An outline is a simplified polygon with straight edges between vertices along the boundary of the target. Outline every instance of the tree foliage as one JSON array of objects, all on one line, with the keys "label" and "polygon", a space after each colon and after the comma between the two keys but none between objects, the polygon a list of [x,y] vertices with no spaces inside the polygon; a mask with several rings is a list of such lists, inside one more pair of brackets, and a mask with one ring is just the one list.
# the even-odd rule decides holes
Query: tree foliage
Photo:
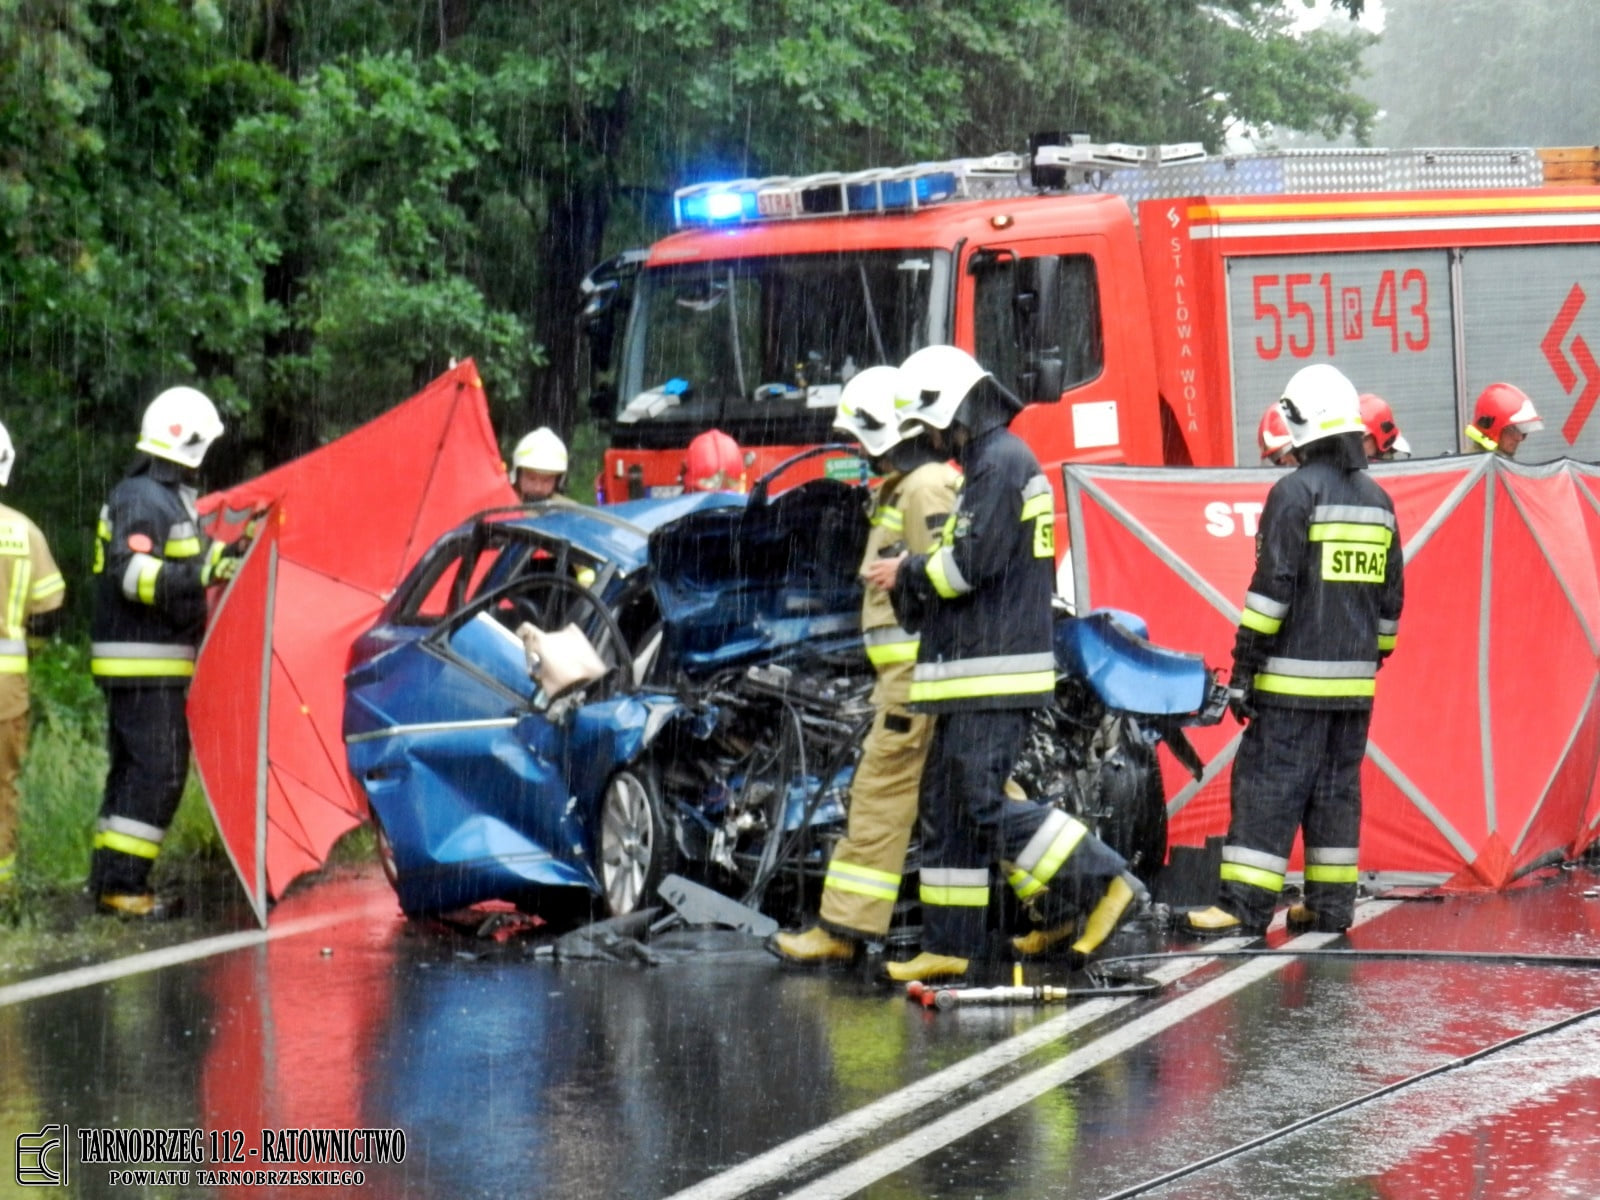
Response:
[{"label": "tree foliage", "polygon": [[1410,146],[1593,145],[1600,125],[1600,97],[1585,84],[1589,54],[1600,39],[1600,9],[1578,0],[1526,0],[1513,8],[1486,0],[1387,0],[1383,38],[1366,56],[1371,80],[1362,88],[1384,111],[1376,133],[1385,144]]},{"label": "tree foliage", "polygon": [[163,385],[195,382],[218,400],[230,429],[207,465],[219,484],[301,452],[371,416],[462,355],[478,359],[507,437],[536,419],[570,429],[576,417],[574,309],[581,275],[607,252],[660,235],[672,188],[707,176],[806,172],[1021,147],[1034,129],[1079,130],[1127,141],[1202,140],[1215,149],[1238,127],[1291,127],[1364,135],[1371,110],[1350,88],[1356,53],[1347,44],[1292,36],[1276,0],[930,0],[663,0],[534,6],[518,0],[0,0],[0,364],[6,384],[0,412],[20,447],[14,500],[42,521],[71,569],[82,562],[95,509],[126,458],[143,404]]}]

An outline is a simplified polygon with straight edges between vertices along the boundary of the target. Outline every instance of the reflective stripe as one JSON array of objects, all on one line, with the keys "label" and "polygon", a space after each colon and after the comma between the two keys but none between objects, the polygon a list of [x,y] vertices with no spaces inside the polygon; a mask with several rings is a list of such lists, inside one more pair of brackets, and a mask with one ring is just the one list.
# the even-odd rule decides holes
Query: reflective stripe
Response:
[{"label": "reflective stripe", "polygon": [[1252,591],[1248,591],[1245,598],[1245,603],[1248,608],[1267,618],[1281,620],[1289,613],[1289,604],[1275,600],[1263,594]]},{"label": "reflective stripe", "polygon": [[1089,831],[1083,824],[1060,810],[1052,809],[1016,861],[1016,866],[1047,886]]},{"label": "reflective stripe", "polygon": [[986,907],[989,899],[989,878],[987,869],[924,868],[920,872],[919,898],[923,903],[948,907]]},{"label": "reflective stripe", "polygon": [[1222,861],[1255,868],[1281,876],[1288,870],[1288,858],[1238,845],[1225,845],[1221,852]]},{"label": "reflective stripe", "polygon": [[899,509],[886,505],[878,507],[874,512],[871,519],[871,524],[895,532],[903,531],[904,523],[903,513]]},{"label": "reflective stripe", "polygon": [[915,663],[921,639],[896,626],[870,630],[863,634],[867,658],[875,667],[899,663]]},{"label": "reflective stripe", "polygon": [[1027,900],[1045,889],[1046,885],[1027,872],[1020,870],[1014,870],[1008,873],[1007,881],[1019,899]]},{"label": "reflective stripe", "polygon": [[1323,542],[1336,541],[1379,545],[1387,548],[1393,541],[1393,531],[1371,525],[1337,523],[1311,524],[1308,533],[1308,539],[1313,542]]},{"label": "reflective stripe", "polygon": [[121,589],[125,598],[149,605],[154,604],[157,583],[163,564],[162,560],[146,553],[136,552],[131,556],[122,578]]},{"label": "reflective stripe", "polygon": [[1243,627],[1267,635],[1273,635],[1279,632],[1283,623],[1281,619],[1268,617],[1247,606],[1242,612],[1239,624]]},{"label": "reflective stripe", "polygon": [[1049,652],[1034,654],[991,656],[937,663],[918,663],[914,670],[908,698],[913,702],[1053,692],[1055,684],[1054,659]]},{"label": "reflective stripe", "polygon": [[1309,848],[1304,852],[1307,864],[1336,865],[1356,865],[1358,861],[1359,847]]},{"label": "reflective stripe", "polygon": [[1395,649],[1397,638],[1393,635],[1386,635],[1380,634],[1377,638],[1377,647],[1380,652],[1391,652]]},{"label": "reflective stripe", "polygon": [[938,595],[946,599],[951,599],[971,591],[971,585],[967,583],[955,561],[952,548],[944,545],[927,558],[926,574]]},{"label": "reflective stripe", "polygon": [[167,541],[163,548],[163,557],[171,559],[193,557],[199,554],[201,549],[201,542],[197,537],[185,539]]},{"label": "reflective stripe", "polygon": [[1395,516],[1385,508],[1374,506],[1350,505],[1318,505],[1313,510],[1311,517],[1312,523],[1339,522],[1367,525],[1381,525],[1393,530],[1395,526]]},{"label": "reflective stripe", "polygon": [[1234,882],[1256,887],[1274,893],[1281,893],[1285,882],[1284,875],[1241,864],[1224,861],[1221,867],[1220,877],[1223,882]]},{"label": "reflective stripe", "polygon": [[1304,878],[1307,882],[1355,885],[1359,879],[1359,871],[1357,865],[1313,865],[1309,863],[1305,867]]},{"label": "reflective stripe", "polygon": [[97,822],[93,845],[95,849],[105,848],[135,857],[156,859],[166,832],[159,827],[125,817],[109,816]]},{"label": "reflective stripe", "polygon": [[1368,660],[1312,660],[1278,657],[1268,657],[1262,665],[1262,670],[1268,673],[1303,677],[1340,679],[1370,677],[1375,674],[1375,664]]},{"label": "reflective stripe", "polygon": [[830,862],[824,884],[824,888],[893,902],[897,899],[901,883],[900,875],[836,860]]},{"label": "reflective stripe", "polygon": [[14,876],[15,859],[15,855],[8,855],[0,859],[0,884],[8,881]]},{"label": "reflective stripe", "polygon": [[1377,624],[1377,630],[1380,635],[1387,635],[1392,636],[1398,633],[1398,620],[1380,619]]},{"label": "reflective stripe", "polygon": [[194,675],[195,647],[186,645],[120,642],[91,643],[91,674],[108,677],[185,677]]},{"label": "reflective stripe", "polygon": [[17,560],[13,565],[10,581],[10,589],[7,597],[4,629],[0,631],[7,636],[20,636],[23,632],[30,591],[31,560],[25,557]]},{"label": "reflective stripe", "polygon": [[104,817],[98,820],[95,827],[98,831],[114,832],[158,845],[164,840],[166,830],[161,827],[131,818],[113,815]]},{"label": "reflective stripe", "polygon": [[1043,495],[1039,495],[1025,501],[1022,506],[1020,520],[1024,523],[1045,515],[1053,516],[1053,498],[1048,492]]},{"label": "reflective stripe", "polygon": [[59,593],[64,592],[66,587],[63,576],[57,573],[41,578],[33,583],[30,590],[30,598],[34,600],[42,600]]},{"label": "reflective stripe", "polygon": [[0,639],[0,675],[26,674],[28,669],[27,646],[25,639]]},{"label": "reflective stripe", "polygon": [[1375,697],[1375,679],[1319,679],[1271,674],[1256,674],[1252,684],[1257,691],[1275,694],[1330,698],[1347,697]]}]

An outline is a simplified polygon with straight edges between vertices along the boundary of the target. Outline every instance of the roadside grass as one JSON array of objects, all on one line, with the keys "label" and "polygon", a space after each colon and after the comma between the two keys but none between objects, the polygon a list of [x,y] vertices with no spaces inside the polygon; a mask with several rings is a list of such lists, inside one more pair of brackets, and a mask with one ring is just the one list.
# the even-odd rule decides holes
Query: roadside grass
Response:
[{"label": "roadside grass", "polygon": [[[99,810],[106,769],[105,704],[89,673],[89,648],[85,641],[52,640],[33,654],[30,664],[31,727],[29,747],[22,771],[16,893],[6,913],[12,925],[36,915],[38,909],[83,886],[88,876],[93,825]],[[167,836],[157,868],[157,880],[175,871],[186,875],[226,866],[226,858],[196,777],[191,773],[181,805]]]}]

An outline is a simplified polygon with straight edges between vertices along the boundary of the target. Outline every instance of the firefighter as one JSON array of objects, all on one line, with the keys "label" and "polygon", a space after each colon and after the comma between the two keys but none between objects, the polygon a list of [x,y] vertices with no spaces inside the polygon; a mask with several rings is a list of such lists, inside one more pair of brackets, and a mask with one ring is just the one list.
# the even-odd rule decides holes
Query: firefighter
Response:
[{"label": "firefighter", "polygon": [[1510,383],[1496,382],[1485,388],[1475,403],[1472,421],[1463,429],[1469,444],[1469,453],[1488,452],[1514,457],[1518,448],[1528,435],[1543,428],[1543,422],[1529,397],[1520,389]]},{"label": "firefighter", "polygon": [[960,977],[985,944],[990,863],[1006,863],[1009,882],[1042,926],[1014,942],[1019,954],[1041,954],[1078,933],[1075,914],[1094,906],[1071,950],[1082,957],[1098,948],[1143,891],[1120,857],[1059,808],[1009,797],[1004,788],[1026,736],[1030,710],[1053,703],[1055,683],[1051,602],[1054,568],[1054,494],[1031,450],[1006,427],[1021,404],[969,355],[950,345],[920,349],[901,365],[901,419],[931,430],[937,451],[953,454],[964,470],[964,485],[935,550],[875,560],[864,573],[869,585],[890,588],[902,624],[921,633],[910,693],[912,707],[937,716],[920,791],[923,848],[919,893],[923,914],[923,949],[914,959],[886,966],[890,979],[900,982]]},{"label": "firefighter", "polygon": [[1296,460],[1289,431],[1278,405],[1274,403],[1263,414],[1258,426],[1258,443],[1261,459],[1273,466],[1295,466]]},{"label": "firefighter", "polygon": [[96,600],[92,626],[91,671],[107,700],[109,765],[93,846],[90,885],[100,911],[154,920],[176,914],[176,903],[154,896],[147,879],[186,783],[190,746],[184,703],[206,617],[206,588],[232,578],[244,548],[207,539],[199,531],[195,502],[198,467],[224,426],[209,398],[191,387],[173,387],[158,394],[144,412],[135,460],[101,511],[96,533]]},{"label": "firefighter", "polygon": [[1389,461],[1399,458],[1409,458],[1411,454],[1409,443],[1402,434],[1388,402],[1376,394],[1363,392],[1358,398],[1360,417],[1365,430],[1363,445],[1368,461]]},{"label": "firefighter", "polygon": [[525,504],[553,499],[562,491],[568,469],[569,456],[566,445],[556,433],[547,427],[539,427],[523,437],[514,448],[508,480],[516,490],[520,502]]},{"label": "firefighter", "polygon": [[[65,584],[42,534],[29,517],[0,503],[0,594],[5,597],[4,627],[0,632],[0,897],[13,886],[19,817],[18,780],[29,737],[28,639],[46,636],[58,626],[65,595]],[[0,487],[7,486],[16,457],[9,433],[0,425]]]},{"label": "firefighter", "polygon": [[[866,652],[879,677],[871,698],[877,710],[852,780],[846,837],[835,847],[824,882],[818,923],[804,933],[778,933],[768,945],[779,958],[790,963],[812,964],[853,960],[862,942],[886,935],[900,888],[906,850],[917,811],[918,789],[933,719],[906,708],[919,639],[898,624],[887,590],[869,585],[864,589],[861,620]],[[862,567],[902,552],[928,553],[954,506],[959,474],[922,436],[901,438],[895,406],[899,370],[876,365],[853,376],[842,391],[834,428],[857,440],[880,482],[875,490],[873,514]]]},{"label": "firefighter", "polygon": [[690,441],[681,473],[681,480],[686,491],[728,491],[742,493],[746,490],[744,455],[734,438],[721,430],[711,429],[700,434]]},{"label": "firefighter", "polygon": [[1403,598],[1401,540],[1390,497],[1366,474],[1358,396],[1350,382],[1330,364],[1315,364],[1293,375],[1281,400],[1301,466],[1270,489],[1257,533],[1257,558],[1235,640],[1230,705],[1245,727],[1233,768],[1230,829],[1222,851],[1219,903],[1186,918],[1194,934],[1260,933],[1267,927],[1282,889],[1296,829],[1304,829],[1305,899],[1288,912],[1291,930],[1344,931],[1353,918],[1361,803],[1360,776],[1378,668],[1394,648]]}]

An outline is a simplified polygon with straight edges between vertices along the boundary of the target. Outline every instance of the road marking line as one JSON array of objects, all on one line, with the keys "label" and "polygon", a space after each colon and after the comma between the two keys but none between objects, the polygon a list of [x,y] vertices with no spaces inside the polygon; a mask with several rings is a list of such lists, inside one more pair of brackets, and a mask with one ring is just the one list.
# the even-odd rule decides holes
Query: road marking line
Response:
[{"label": "road marking line", "polygon": [[[266,930],[252,930],[217,936],[123,957],[109,962],[65,971],[0,987],[0,1008],[107,982],[319,930],[370,915],[375,905],[365,904],[341,912],[297,919]],[[382,908],[386,914],[393,911],[393,897],[385,895]]]},{"label": "road marking line", "polygon": [[[671,1196],[667,1200],[731,1200],[809,1169],[821,1156],[868,1135],[894,1121],[918,1111],[1097,1020],[1132,1004],[1137,996],[1087,1002],[921,1080],[833,1120]],[[1237,937],[1216,940],[1192,956],[1167,960],[1147,976],[1168,984],[1212,962],[1208,952],[1246,948],[1256,939]],[[1357,924],[1379,913],[1370,902],[1357,903]],[[1282,928],[1282,913],[1275,917],[1272,928]]]},{"label": "road marking line", "polygon": [[[1292,956],[1251,960],[1070,1053],[1055,1062],[951,1112],[919,1130],[820,1179],[798,1191],[787,1194],[785,1200],[838,1200],[857,1192],[1083,1074],[1295,962]],[[1318,948],[1341,936],[1330,934],[1306,934],[1290,943],[1306,949]],[[1355,923],[1363,923],[1396,906],[1400,902],[1380,902],[1362,906]]]}]

